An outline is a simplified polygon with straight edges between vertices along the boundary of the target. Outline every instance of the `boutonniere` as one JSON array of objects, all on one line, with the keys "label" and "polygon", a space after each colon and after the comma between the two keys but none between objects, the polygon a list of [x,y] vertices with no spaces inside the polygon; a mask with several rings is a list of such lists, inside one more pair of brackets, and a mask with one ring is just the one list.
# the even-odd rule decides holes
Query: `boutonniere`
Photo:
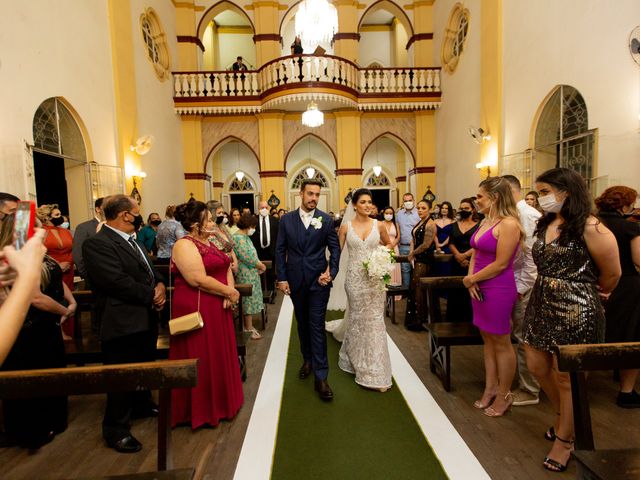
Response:
[{"label": "boutonniere", "polygon": [[312,226],[316,229],[321,229],[322,227],[322,217],[315,217],[311,219],[310,224]]}]

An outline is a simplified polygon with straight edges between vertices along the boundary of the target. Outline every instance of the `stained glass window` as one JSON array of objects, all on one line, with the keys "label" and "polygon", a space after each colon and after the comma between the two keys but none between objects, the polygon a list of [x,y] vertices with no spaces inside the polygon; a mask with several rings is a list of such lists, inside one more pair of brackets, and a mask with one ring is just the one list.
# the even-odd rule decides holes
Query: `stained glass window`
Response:
[{"label": "stained glass window", "polygon": [[[309,178],[304,170],[295,176],[291,185],[291,190],[299,190],[301,187],[303,181]],[[320,171],[316,169],[315,174],[313,178],[320,181],[322,184],[322,188],[329,188],[329,183],[326,177]]]},{"label": "stained glass window", "polygon": [[378,176],[372,174],[368,179],[366,185],[368,187],[390,187],[391,185],[389,180],[387,176],[383,173]]},{"label": "stained glass window", "polygon": [[234,192],[251,191],[255,190],[250,180],[245,175],[241,181],[236,178],[234,178],[229,188],[229,191]]}]

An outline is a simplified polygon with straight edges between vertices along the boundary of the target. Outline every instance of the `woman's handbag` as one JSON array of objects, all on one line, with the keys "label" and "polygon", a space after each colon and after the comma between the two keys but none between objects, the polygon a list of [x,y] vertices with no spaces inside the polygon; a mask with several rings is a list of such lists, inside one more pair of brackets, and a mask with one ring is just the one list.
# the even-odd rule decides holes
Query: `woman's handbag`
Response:
[{"label": "woman's handbag", "polygon": [[[176,318],[170,319],[168,323],[171,336],[172,335],[178,335],[203,328],[204,324],[202,317],[199,311],[200,309],[200,291],[198,288],[198,298],[197,311]],[[171,287],[171,263],[170,261],[169,270],[169,283]],[[170,314],[172,313],[171,304],[171,299],[176,290],[174,290],[170,298]]]}]

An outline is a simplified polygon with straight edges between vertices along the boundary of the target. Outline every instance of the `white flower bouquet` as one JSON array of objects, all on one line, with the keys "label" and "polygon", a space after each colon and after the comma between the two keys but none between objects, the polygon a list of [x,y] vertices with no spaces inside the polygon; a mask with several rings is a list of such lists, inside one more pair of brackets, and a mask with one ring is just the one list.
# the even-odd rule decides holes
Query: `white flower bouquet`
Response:
[{"label": "white flower bouquet", "polygon": [[393,250],[391,250],[384,246],[379,246],[369,254],[363,263],[364,267],[368,274],[370,279],[380,282],[381,289],[391,281],[391,273],[393,272],[395,260],[395,255]]}]

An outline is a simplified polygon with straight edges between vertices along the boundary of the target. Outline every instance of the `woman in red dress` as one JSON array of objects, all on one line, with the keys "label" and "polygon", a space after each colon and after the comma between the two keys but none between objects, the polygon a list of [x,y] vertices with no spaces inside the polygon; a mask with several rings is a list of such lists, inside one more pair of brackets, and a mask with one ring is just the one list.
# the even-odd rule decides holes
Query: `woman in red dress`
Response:
[{"label": "woman in red dress", "polygon": [[213,245],[208,239],[214,227],[211,214],[204,203],[196,201],[176,207],[175,216],[189,234],[176,242],[173,249],[171,267],[175,287],[172,303],[172,318],[200,311],[205,326],[201,329],[171,337],[169,359],[198,358],[198,382],[195,388],[174,389],[172,393],[172,425],[190,423],[193,430],[204,425],[215,426],[223,419],[231,419],[237,414],[243,403],[242,384],[231,307],[239,301],[239,293],[234,287],[234,280],[228,256]]},{"label": "woman in red dress", "polygon": [[[69,230],[61,227],[65,220],[61,212],[56,204],[44,205],[39,207],[36,212],[46,233],[44,244],[47,249],[47,254],[59,264],[63,273],[62,281],[68,287],[70,291],[74,291],[74,267],[72,253],[73,236]],[[62,325],[63,336],[65,340],[72,340],[75,330],[75,317],[71,316]]]}]

